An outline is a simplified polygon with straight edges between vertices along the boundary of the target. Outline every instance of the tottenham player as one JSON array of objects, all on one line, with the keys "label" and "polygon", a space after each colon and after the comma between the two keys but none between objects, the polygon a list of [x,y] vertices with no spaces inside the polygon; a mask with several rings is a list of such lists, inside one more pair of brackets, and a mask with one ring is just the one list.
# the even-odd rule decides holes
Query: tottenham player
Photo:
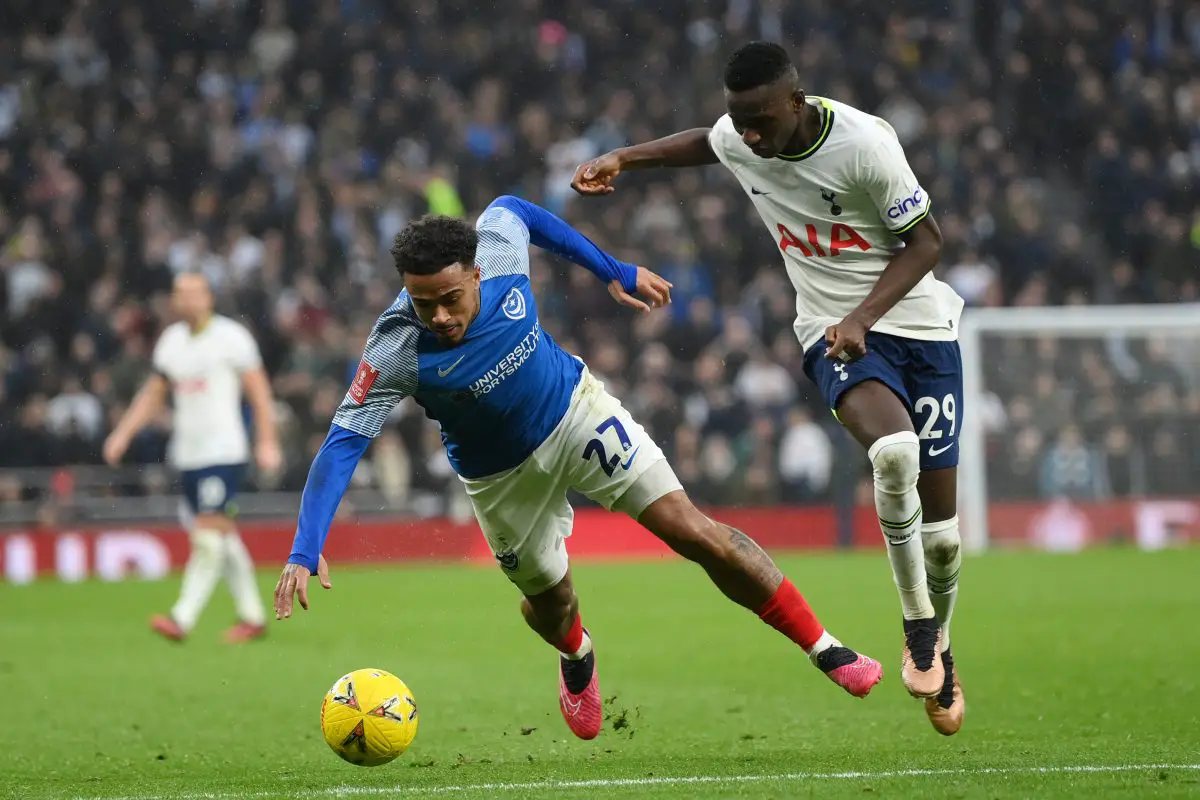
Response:
[{"label": "tottenham player", "polygon": [[737,50],[727,63],[724,79],[727,113],[711,128],[697,128],[604,155],[577,168],[572,185],[582,195],[609,194],[619,173],[634,169],[722,164],[735,174],[778,246],[797,294],[795,331],[806,351],[805,372],[821,389],[836,416],[866,450],[873,468],[876,506],[903,609],[902,679],[909,693],[925,700],[925,709],[936,730],[948,736],[960,729],[965,705],[950,649],[949,625],[955,603],[961,557],[956,505],[957,434],[961,425],[962,379],[956,327],[963,303],[953,290],[930,274],[940,255],[941,233],[930,212],[930,199],[910,168],[893,129],[885,121],[839,102],[805,95],[786,50],[772,43],[753,42]]},{"label": "tottenham player", "polygon": [[135,435],[162,411],[169,391],[175,404],[169,458],[180,471],[188,513],[183,515],[190,534],[191,551],[183,577],[180,597],[168,616],[158,615],[152,619],[152,629],[168,639],[182,641],[193,628],[221,576],[227,579],[240,622],[225,633],[227,642],[249,641],[265,635],[265,613],[254,578],[254,566],[235,525],[235,499],[250,452],[242,411],[242,391],[251,403],[256,437],[255,457],[264,474],[278,470],[281,463],[269,381],[262,367],[257,345],[248,330],[236,321],[213,313],[213,297],[205,277],[187,272],[175,278],[171,303],[180,320],[164,329],[152,353],[153,372],[103,446],[104,459],[113,466],[120,462]]},{"label": "tottenham player", "polygon": [[329,586],[322,550],[332,520],[356,464],[398,401],[411,395],[441,426],[443,441],[497,562],[522,594],[521,611],[528,625],[559,652],[559,707],[572,732],[587,740],[599,734],[603,716],[592,641],[582,623],[565,550],[574,515],[566,494],[571,487],[609,509],[627,513],[685,557],[700,565],[723,593],[799,644],[826,675],[853,695],[864,696],[883,674],[878,663],[843,646],[824,630],[797,589],[748,536],[708,518],[692,505],[659,447],[579,359],[566,353],[540,325],[530,282],[528,250],[531,242],[585,267],[606,283],[617,302],[646,311],[669,301],[670,285],[649,270],[616,261],[557,217],[532,204],[505,195],[490,204],[473,228],[457,218],[427,215],[398,234],[391,252],[406,287],[376,323],[353,381],[311,469],[302,499],[294,545],[275,592],[276,617],[290,617],[295,594],[307,609],[307,580],[314,571]]}]

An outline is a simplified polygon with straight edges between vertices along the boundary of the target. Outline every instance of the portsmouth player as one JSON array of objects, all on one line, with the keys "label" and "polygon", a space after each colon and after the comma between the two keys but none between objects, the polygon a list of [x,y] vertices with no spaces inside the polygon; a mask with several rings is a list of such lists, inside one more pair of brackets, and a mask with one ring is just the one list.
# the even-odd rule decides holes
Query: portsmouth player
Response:
[{"label": "portsmouth player", "polygon": [[681,555],[700,565],[723,593],[799,644],[817,667],[852,695],[865,696],[882,675],[880,664],[845,647],[825,631],[798,590],[748,536],[708,518],[692,505],[659,447],[578,358],[566,353],[540,325],[529,275],[528,249],[531,243],[582,265],[606,283],[617,302],[643,310],[669,302],[669,284],[648,270],[617,261],[551,213],[514,197],[499,197],[481,215],[475,228],[453,217],[427,215],[398,234],[391,252],[406,287],[373,327],[355,377],[313,464],[303,493],[294,545],[275,592],[276,617],[289,618],[295,597],[307,609],[307,580],[315,572],[329,586],[322,550],[332,520],[355,466],[399,400],[412,396],[441,426],[443,442],[498,564],[522,594],[521,611],[528,625],[559,652],[559,706],[571,731],[587,740],[599,734],[603,717],[592,639],[582,623],[568,563],[566,542],[574,516],[566,492],[573,488],[605,507],[632,516]]},{"label": "portsmouth player", "polygon": [[930,199],[910,168],[892,127],[884,120],[830,99],[806,96],[785,49],[771,43],[753,42],[737,50],[727,63],[724,78],[727,113],[711,128],[698,128],[603,155],[578,167],[571,185],[584,196],[612,193],[614,179],[624,171],[654,167],[687,167],[721,163],[736,176],[778,246],[797,294],[795,331],[806,351],[805,372],[820,388],[839,420],[866,450],[873,468],[876,507],[903,610],[902,680],[910,694],[923,699],[927,715],[937,731],[949,736],[961,728],[965,704],[950,648],[950,630],[961,561],[956,502],[957,436],[961,425],[962,381],[957,326],[963,303],[953,290],[930,274],[940,255],[941,233],[930,212]]},{"label": "portsmouth player", "polygon": [[265,635],[265,612],[254,578],[254,566],[235,525],[237,491],[251,452],[242,411],[243,392],[252,407],[256,440],[255,454],[258,467],[265,472],[277,471],[281,464],[269,381],[262,366],[258,348],[248,329],[232,319],[213,313],[213,296],[204,276],[185,272],[175,278],[171,303],[180,320],[164,329],[152,353],[153,372],[103,446],[103,456],[110,465],[118,464],[138,432],[158,415],[171,394],[174,406],[169,458],[181,473],[191,551],[184,573],[179,599],[168,615],[157,615],[150,621],[154,632],[180,642],[191,632],[220,578],[226,578],[240,622],[225,633],[227,642],[249,641]]}]

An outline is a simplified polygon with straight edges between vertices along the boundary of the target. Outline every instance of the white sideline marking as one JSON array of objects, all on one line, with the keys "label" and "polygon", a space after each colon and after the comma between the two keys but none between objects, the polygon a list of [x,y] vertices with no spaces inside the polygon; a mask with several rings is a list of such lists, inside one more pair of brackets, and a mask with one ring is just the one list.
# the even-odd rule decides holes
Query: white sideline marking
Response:
[{"label": "white sideline marking", "polygon": [[874,780],[913,777],[955,777],[985,775],[1028,775],[1103,774],[1163,770],[1183,770],[1200,771],[1200,763],[1184,764],[1084,765],[942,769],[917,769],[882,771],[798,772],[775,774],[676,776],[574,780],[550,780],[530,782],[501,782],[422,787],[399,785],[388,787],[362,787],[346,785],[318,790],[277,790],[250,792],[190,792],[159,795],[131,795],[118,797],[78,796],[73,800],[257,800],[261,798],[292,797],[318,798],[365,797],[394,795],[414,797],[480,793],[567,790],[654,786],[679,786],[703,784],[736,784],[774,782]]}]

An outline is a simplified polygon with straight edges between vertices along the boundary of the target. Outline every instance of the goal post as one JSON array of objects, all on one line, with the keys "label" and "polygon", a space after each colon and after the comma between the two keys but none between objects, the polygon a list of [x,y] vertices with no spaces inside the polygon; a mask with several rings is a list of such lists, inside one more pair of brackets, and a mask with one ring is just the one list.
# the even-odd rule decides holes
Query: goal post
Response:
[{"label": "goal post", "polygon": [[988,362],[985,342],[995,337],[1014,337],[1028,339],[1090,340],[1108,345],[1132,340],[1166,336],[1174,338],[1180,362],[1190,362],[1194,376],[1200,375],[1200,303],[1148,305],[984,308],[964,310],[959,335],[963,364],[965,418],[960,431],[959,500],[964,546],[970,553],[986,549],[993,540],[989,526],[989,471],[996,467],[995,459],[989,464],[987,434],[983,414],[991,379],[1008,372],[1009,377],[1034,368],[1031,364]]}]

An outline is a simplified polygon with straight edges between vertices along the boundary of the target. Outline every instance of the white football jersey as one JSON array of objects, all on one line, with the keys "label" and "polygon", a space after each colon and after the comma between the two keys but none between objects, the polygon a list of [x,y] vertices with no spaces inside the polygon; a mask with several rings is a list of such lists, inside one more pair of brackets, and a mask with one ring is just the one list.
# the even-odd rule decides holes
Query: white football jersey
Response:
[{"label": "white football jersey", "polygon": [[228,317],[214,315],[200,331],[193,333],[186,322],[176,322],[163,331],[153,351],[153,367],[171,383],[174,404],[173,429],[169,451],[170,460],[179,470],[190,470],[214,466],[245,463],[249,457],[249,443],[243,415],[241,373],[261,365],[260,353],[252,336],[244,326]]},{"label": "white football jersey", "polygon": [[[822,113],[821,133],[807,152],[794,156],[763,159],[750,151],[726,114],[712,128],[708,141],[720,161],[735,175],[782,252],[787,271],[797,294],[795,332],[806,350],[822,338],[828,326],[839,322],[866,298],[892,257],[906,246],[898,236],[916,225],[929,214],[930,199],[910,168],[893,128],[884,120],[847,105],[823,98],[808,98]],[[951,287],[928,274],[871,329],[878,332],[922,340],[955,340],[963,302]]]}]

